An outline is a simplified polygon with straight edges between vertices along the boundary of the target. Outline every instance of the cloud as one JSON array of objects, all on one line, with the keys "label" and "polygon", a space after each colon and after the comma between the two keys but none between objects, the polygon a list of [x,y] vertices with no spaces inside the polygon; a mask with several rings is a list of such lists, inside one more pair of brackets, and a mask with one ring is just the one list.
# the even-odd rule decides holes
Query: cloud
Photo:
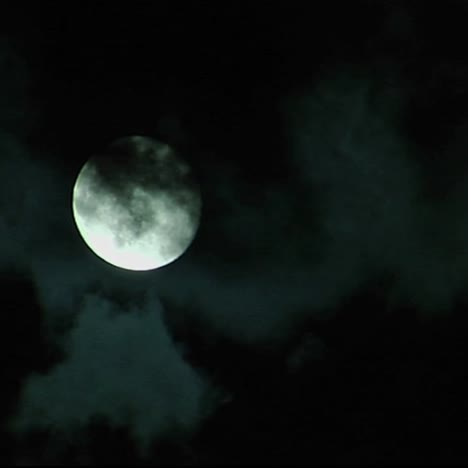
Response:
[{"label": "cloud", "polygon": [[44,375],[32,375],[23,388],[19,413],[12,426],[14,430],[21,433],[38,427],[50,430],[51,434],[82,429],[96,416],[105,417],[113,427],[128,426],[143,455],[153,440],[159,437],[191,431],[196,427],[203,415],[203,396],[209,385],[182,359],[161,318],[161,305],[156,298],[148,298],[144,307],[123,311],[108,299],[95,295],[87,295],[77,317],[77,323],[70,333],[66,343],[66,359]]},{"label": "cloud", "polygon": [[274,183],[252,187],[234,170],[217,171],[212,180],[221,207],[219,216],[209,222],[214,234],[208,252],[209,264],[184,262],[165,273],[156,287],[164,295],[182,305],[189,302],[218,332],[247,343],[286,338],[305,316],[326,317],[348,295],[378,274],[396,273],[408,268],[415,242],[419,242],[420,226],[417,215],[422,205],[419,195],[419,169],[411,158],[410,149],[398,132],[393,120],[397,110],[393,102],[386,102],[394,96],[377,87],[364,72],[343,71],[322,81],[306,95],[300,94],[297,100],[288,103],[286,120],[290,133],[291,172],[285,185]]},{"label": "cloud", "polygon": [[[426,313],[447,313],[458,293],[466,286],[468,260],[467,253],[468,234],[466,216],[467,192],[460,184],[448,191],[444,199],[435,200],[424,197],[424,190],[430,183],[419,153],[424,150],[399,134],[398,108],[387,102],[394,94],[387,92],[385,82],[365,80],[360,72],[351,70],[321,84],[307,97],[302,96],[294,109],[299,117],[291,124],[293,145],[292,152],[304,183],[320,194],[322,218],[321,224],[331,242],[326,261],[342,256],[342,265],[351,262],[355,265],[347,270],[356,275],[368,275],[389,272],[396,278],[392,294],[396,303],[409,303]],[[446,150],[444,156],[450,161],[452,151]],[[398,96],[404,109],[404,92]]]},{"label": "cloud", "polygon": [[414,157],[419,150],[399,134],[398,113],[404,102],[404,92],[388,90],[386,82],[368,70],[349,69],[336,72],[287,103],[285,121],[289,131],[291,172],[287,181],[252,187],[239,173],[231,172],[223,162],[217,167],[200,167],[208,187],[202,187],[219,209],[202,213],[202,230],[190,250],[179,261],[153,273],[135,274],[115,269],[94,257],[81,240],[71,219],[71,180],[43,156],[19,142],[13,134],[4,132],[0,139],[0,263],[3,268],[14,265],[31,273],[49,328],[64,319],[74,324],[66,333],[51,333],[67,352],[64,361],[44,375],[33,375],[25,382],[17,416],[12,423],[18,433],[34,427],[49,427],[59,431],[85,425],[95,415],[103,414],[113,425],[127,425],[143,452],[151,440],[177,427],[194,428],[206,413],[201,402],[213,389],[207,379],[184,359],[162,317],[183,321],[186,315],[196,314],[211,332],[248,344],[285,339],[305,316],[326,317],[347,296],[377,274],[392,273],[394,282],[390,297],[398,303],[411,303],[426,313],[446,312],[466,285],[468,224],[465,217],[467,194],[463,183],[453,188],[446,198],[432,205],[422,195],[424,173]]},{"label": "cloud", "polygon": [[323,358],[326,351],[323,341],[313,334],[309,332],[304,335],[294,349],[290,353],[286,361],[287,368],[290,373],[294,373],[300,371],[309,361]]},{"label": "cloud", "polygon": [[183,262],[160,278],[156,289],[182,306],[189,303],[220,333],[248,343],[285,338],[307,316],[326,317],[350,294],[378,276],[392,278],[387,299],[391,306],[411,305],[424,314],[443,314],[448,312],[467,282],[467,248],[468,233],[465,213],[467,196],[463,183],[437,204],[425,197],[423,189],[428,182],[419,152],[424,151],[401,133],[400,115],[405,109],[405,90],[388,89],[398,81],[379,80],[379,71],[347,68],[327,77],[313,88],[287,103],[286,111],[290,142],[291,173],[286,184],[266,183],[256,188],[250,186],[234,171],[217,171],[213,181],[222,207],[219,217],[210,221],[214,233],[207,254],[210,264]]}]

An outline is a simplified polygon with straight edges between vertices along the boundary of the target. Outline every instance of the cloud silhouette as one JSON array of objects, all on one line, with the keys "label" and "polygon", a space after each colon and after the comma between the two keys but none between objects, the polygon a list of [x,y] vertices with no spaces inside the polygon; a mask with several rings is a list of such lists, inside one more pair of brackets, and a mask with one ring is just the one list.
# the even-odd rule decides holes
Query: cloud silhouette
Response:
[{"label": "cloud silhouette", "polygon": [[67,359],[44,375],[31,375],[22,391],[20,411],[11,428],[20,433],[36,428],[44,428],[53,433],[82,430],[95,417],[104,417],[114,427],[128,426],[143,456],[153,440],[163,435],[167,436],[191,431],[197,426],[206,409],[203,405],[203,395],[208,386],[192,367],[182,359],[161,318],[161,304],[154,298],[148,299],[144,307],[123,311],[110,301],[96,295],[87,295],[84,300],[82,307],[77,316],[77,322],[67,339],[65,349]]}]

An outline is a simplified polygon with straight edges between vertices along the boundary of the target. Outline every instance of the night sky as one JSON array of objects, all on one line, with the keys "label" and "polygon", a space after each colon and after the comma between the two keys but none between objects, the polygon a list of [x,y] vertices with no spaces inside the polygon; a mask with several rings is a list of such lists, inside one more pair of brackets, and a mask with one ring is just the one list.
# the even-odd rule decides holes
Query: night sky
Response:
[{"label": "night sky", "polygon": [[[468,464],[468,2],[347,1],[316,2],[34,2],[0,7],[0,343],[1,349],[0,462],[21,465],[59,464],[182,465],[319,465]],[[189,164],[198,179],[203,201],[201,224],[193,244],[179,260],[155,271],[137,272],[115,268],[94,255],[77,232],[71,209],[72,188],[82,164],[117,138],[141,134],[171,145]]]}]

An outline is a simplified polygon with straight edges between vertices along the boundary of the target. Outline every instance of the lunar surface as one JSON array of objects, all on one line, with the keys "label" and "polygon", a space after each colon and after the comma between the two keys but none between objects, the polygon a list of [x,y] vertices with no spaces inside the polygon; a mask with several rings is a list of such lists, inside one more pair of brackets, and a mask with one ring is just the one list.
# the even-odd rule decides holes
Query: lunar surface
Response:
[{"label": "lunar surface", "polygon": [[140,136],[133,136],[116,140],[101,154],[94,156],[86,162],[79,173],[74,186],[72,205],[74,218],[79,232],[87,245],[99,257],[111,264],[124,269],[141,271],[155,269],[173,262],[185,252],[194,238],[199,225],[201,210],[201,196],[188,164],[179,157],[172,148],[153,139]]}]

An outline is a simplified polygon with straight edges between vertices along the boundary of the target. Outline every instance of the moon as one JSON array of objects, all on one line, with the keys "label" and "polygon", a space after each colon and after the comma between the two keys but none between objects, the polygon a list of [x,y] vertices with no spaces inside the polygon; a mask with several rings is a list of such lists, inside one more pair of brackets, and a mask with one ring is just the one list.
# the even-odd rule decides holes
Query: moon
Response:
[{"label": "moon", "polygon": [[90,158],[81,169],[74,184],[72,200],[73,215],[78,230],[85,243],[97,256],[114,266],[129,270],[144,271],[155,269],[167,265],[182,256],[193,241],[199,226],[201,211],[201,198],[200,191],[189,166],[170,146],[151,138],[140,136],[129,136],[114,141],[101,153]]}]

